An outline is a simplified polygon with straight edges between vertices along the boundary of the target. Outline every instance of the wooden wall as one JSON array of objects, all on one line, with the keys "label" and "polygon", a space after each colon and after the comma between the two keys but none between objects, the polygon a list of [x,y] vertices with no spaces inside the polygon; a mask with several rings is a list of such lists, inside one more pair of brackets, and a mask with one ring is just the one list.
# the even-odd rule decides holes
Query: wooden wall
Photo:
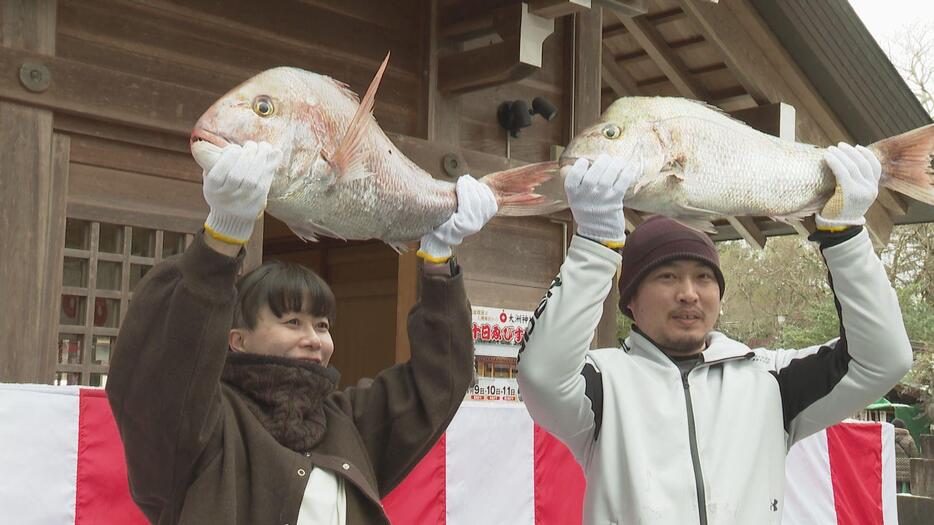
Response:
[{"label": "wooden wall", "polygon": [[570,18],[555,19],[555,32],[545,40],[543,47],[543,64],[541,69],[529,77],[510,84],[484,89],[455,96],[459,100],[458,124],[460,145],[467,149],[502,156],[506,156],[506,133],[498,124],[496,113],[500,104],[505,101],[522,100],[531,106],[532,98],[542,95],[558,108],[558,113],[552,121],[546,121],[539,115],[533,116],[532,125],[522,130],[518,138],[510,138],[511,158],[531,162],[549,160],[551,146],[568,144],[570,126],[569,83],[571,78],[569,66]]},{"label": "wooden wall", "polygon": [[[433,175],[453,181],[442,173],[440,159],[445,152],[462,152],[475,176],[516,164],[505,160],[505,133],[496,122],[496,109],[502,101],[546,96],[560,111],[551,123],[537,117],[511,145],[513,159],[527,161],[547,160],[551,145],[566,143],[569,133],[570,19],[556,19],[555,32],[546,40],[543,70],[520,82],[458,95],[440,94],[432,78],[439,51],[446,52],[433,28],[439,0],[272,0],[262,3],[249,0],[43,0],[5,3],[0,54],[0,151],[25,148],[20,157],[3,157],[4,247],[19,251],[21,257],[4,254],[5,260],[44,272],[40,280],[24,280],[5,268],[2,281],[11,300],[0,304],[4,347],[18,347],[24,339],[39,342],[0,357],[0,380],[50,381],[56,367],[55,322],[40,329],[41,320],[57,317],[65,217],[169,231],[194,232],[207,212],[201,193],[201,171],[188,152],[188,132],[201,113],[222,94],[261,70],[287,64],[331,76],[363,93],[386,52],[391,51],[390,63],[377,97],[375,117],[409,155]],[[313,248],[299,258],[320,259],[342,302],[336,337],[343,348],[361,347],[368,353],[335,358],[348,380],[361,376],[407,356],[404,334],[398,332],[414,299],[416,266],[379,244],[328,250],[327,260]],[[550,218],[499,221],[460,249],[474,304],[532,309],[560,264],[563,228]],[[19,67],[26,61],[39,61],[52,71],[47,91],[29,92],[18,82]],[[368,319],[369,333],[344,323],[344,319]],[[389,350],[377,352],[370,343],[386,338]],[[531,264],[537,269],[527,275],[518,270]],[[42,198],[27,207],[26,195]]]}]

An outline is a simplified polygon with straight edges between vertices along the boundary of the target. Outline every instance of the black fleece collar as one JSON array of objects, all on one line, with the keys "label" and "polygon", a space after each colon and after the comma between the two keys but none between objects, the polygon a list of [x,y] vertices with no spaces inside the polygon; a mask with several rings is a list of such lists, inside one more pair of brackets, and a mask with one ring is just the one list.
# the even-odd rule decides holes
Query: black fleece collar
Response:
[{"label": "black fleece collar", "polygon": [[320,441],[326,429],[326,421],[323,407],[324,399],[336,389],[340,376],[338,370],[312,362],[281,357],[236,352],[230,351],[222,375],[222,380],[242,393],[247,399],[250,410],[280,444],[297,452],[306,452]]}]

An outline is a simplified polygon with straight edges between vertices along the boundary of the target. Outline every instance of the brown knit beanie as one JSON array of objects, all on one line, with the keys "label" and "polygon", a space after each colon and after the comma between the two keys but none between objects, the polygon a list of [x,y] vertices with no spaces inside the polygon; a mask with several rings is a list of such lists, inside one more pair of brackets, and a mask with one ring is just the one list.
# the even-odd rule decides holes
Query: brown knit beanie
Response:
[{"label": "brown knit beanie", "polygon": [[642,279],[657,267],[674,260],[683,259],[696,260],[707,264],[712,267],[719,285],[721,299],[725,289],[724,278],[719,266],[719,257],[713,243],[708,236],[687,227],[665,216],[657,215],[650,218],[635,228],[627,238],[622,251],[622,271],[619,283],[620,300],[619,308],[627,317],[634,318],[628,306]]}]

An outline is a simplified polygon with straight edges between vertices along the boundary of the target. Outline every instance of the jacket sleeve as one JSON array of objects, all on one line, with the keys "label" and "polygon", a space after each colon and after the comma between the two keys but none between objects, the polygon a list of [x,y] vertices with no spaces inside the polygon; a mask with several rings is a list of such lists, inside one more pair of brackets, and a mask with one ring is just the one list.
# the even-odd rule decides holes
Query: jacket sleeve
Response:
[{"label": "jacket sleeve", "polygon": [[130,307],[120,329],[105,389],[124,445],[132,497],[151,520],[155,519],[177,490],[185,489],[196,461],[220,430],[220,378],[227,349],[227,335],[231,325],[235,296],[234,283],[239,261],[215,252],[205,245],[201,235],[196,235],[194,243],[178,258],[169,259],[152,269],[134,291]]},{"label": "jacket sleeve", "polygon": [[840,337],[822,346],[779,353],[774,373],[779,381],[788,447],[807,436],[849,417],[886,393],[912,366],[912,353],[895,292],[889,282],[882,264],[873,251],[868,234],[863,230],[848,240],[822,249],[829,272],[840,324]]},{"label": "jacket sleeve", "polygon": [[603,311],[603,303],[608,294],[620,261],[618,253],[595,242],[574,235],[566,259],[548,291],[535,311],[519,354],[518,381],[521,395],[534,421],[566,444],[582,465],[586,460],[600,423],[597,408],[598,398],[591,392],[602,389],[602,385],[588,384],[600,380],[600,376],[585,364],[587,353]]},{"label": "jacket sleeve", "polygon": [[363,439],[376,473],[380,495],[385,496],[398,484],[439,439],[453,418],[462,401],[473,378],[474,364],[473,343],[471,333],[471,310],[465,291],[462,276],[458,270],[453,277],[420,275],[420,300],[409,313],[407,326],[411,353],[409,361],[386,369],[371,380],[365,380],[343,392],[345,400],[349,401],[354,421]]}]

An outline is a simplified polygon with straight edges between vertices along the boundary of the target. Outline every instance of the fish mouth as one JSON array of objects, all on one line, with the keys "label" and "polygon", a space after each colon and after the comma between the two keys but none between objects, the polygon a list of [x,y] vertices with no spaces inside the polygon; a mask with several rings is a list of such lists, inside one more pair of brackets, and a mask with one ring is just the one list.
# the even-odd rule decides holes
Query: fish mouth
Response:
[{"label": "fish mouth", "polygon": [[581,157],[573,156],[561,156],[559,159],[559,167],[562,168],[566,167],[571,166],[576,163],[576,161]]},{"label": "fish mouth", "polygon": [[190,137],[189,146],[193,146],[196,142],[203,141],[207,142],[216,146],[222,148],[234,143],[234,142],[219,134],[203,129],[194,129]]},{"label": "fish mouth", "polygon": [[210,170],[218,159],[222,150],[227,146],[234,143],[234,142],[219,134],[203,129],[195,129],[190,136],[189,147],[195,161],[203,170]]}]

